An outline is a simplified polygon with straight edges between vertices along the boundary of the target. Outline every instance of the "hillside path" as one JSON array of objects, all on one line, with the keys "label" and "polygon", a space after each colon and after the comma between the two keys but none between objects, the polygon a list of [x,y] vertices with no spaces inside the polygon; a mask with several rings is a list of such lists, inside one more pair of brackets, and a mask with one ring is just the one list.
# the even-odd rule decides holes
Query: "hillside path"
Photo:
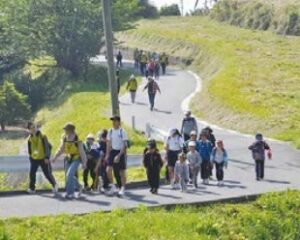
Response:
[{"label": "hillside path", "polygon": [[[51,194],[47,193],[36,195],[24,195],[0,197],[0,217],[4,218],[11,217],[20,217],[49,215],[65,213],[76,214],[87,213],[97,211],[108,211],[117,208],[132,209],[142,204],[146,206],[155,206],[182,203],[188,203],[205,202],[249,195],[289,189],[300,189],[300,152],[287,144],[276,141],[268,140],[273,150],[273,161],[266,161],[265,177],[264,181],[258,182],[255,180],[254,167],[254,163],[247,148],[253,140],[253,137],[226,130],[213,126],[214,132],[218,139],[223,139],[229,154],[229,166],[225,173],[225,186],[219,188],[215,180],[211,181],[209,186],[200,185],[200,188],[194,191],[190,189],[187,193],[171,190],[169,186],[162,186],[158,195],[151,195],[146,188],[128,190],[126,194],[122,199],[117,197],[109,197],[102,195],[85,194],[82,198],[71,201],[66,201],[60,196],[55,198]],[[131,104],[130,99],[127,93],[120,99],[122,116],[123,120],[127,125],[131,126],[131,119],[134,114],[136,122],[137,129],[145,132],[145,125],[149,122],[166,133],[172,127],[180,127],[183,114],[183,108],[187,108],[188,100],[186,100],[199,86],[199,79],[194,75],[184,70],[173,68],[168,70],[168,74],[162,77],[158,82],[162,91],[162,95],[157,95],[156,104],[157,109],[152,113],[149,108],[146,92],[138,91],[136,104]],[[207,125],[205,123],[199,122],[199,129]],[[143,87],[145,82],[140,85]]]}]

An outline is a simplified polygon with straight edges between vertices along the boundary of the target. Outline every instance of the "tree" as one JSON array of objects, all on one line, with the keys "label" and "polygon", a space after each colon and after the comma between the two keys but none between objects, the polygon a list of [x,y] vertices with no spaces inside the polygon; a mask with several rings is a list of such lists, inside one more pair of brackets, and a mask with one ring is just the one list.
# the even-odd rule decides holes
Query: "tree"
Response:
[{"label": "tree", "polygon": [[144,18],[154,19],[159,17],[159,13],[157,8],[154,5],[150,4],[148,0],[140,0],[139,4],[140,8],[140,11],[139,11],[137,16],[140,16]]},{"label": "tree", "polygon": [[14,84],[7,81],[6,80],[0,88],[0,120],[1,130],[4,131],[6,125],[13,122],[13,121],[27,119],[30,115],[30,107],[28,103],[27,102],[27,97],[16,90]]},{"label": "tree", "polygon": [[160,15],[163,16],[179,16],[181,15],[178,4],[174,4],[167,6],[163,6],[160,10]]},{"label": "tree", "polygon": [[5,1],[1,0],[0,3],[0,43],[0,79],[3,78],[3,75],[24,65],[27,59],[31,56],[30,45],[32,41],[32,36],[29,29],[28,23],[28,19],[27,0],[21,0]]},{"label": "tree", "polygon": [[[99,52],[104,43],[102,39],[103,35],[102,10],[100,1],[92,0],[44,0],[32,1],[29,7],[32,17],[31,22],[36,41],[36,45],[42,46],[42,49],[48,54],[54,57],[60,67],[70,70],[75,76],[79,75],[88,66],[90,58],[96,56]],[[113,0],[112,13],[114,30],[116,31],[131,28],[131,21],[135,20],[135,14],[139,9],[138,0]]]}]

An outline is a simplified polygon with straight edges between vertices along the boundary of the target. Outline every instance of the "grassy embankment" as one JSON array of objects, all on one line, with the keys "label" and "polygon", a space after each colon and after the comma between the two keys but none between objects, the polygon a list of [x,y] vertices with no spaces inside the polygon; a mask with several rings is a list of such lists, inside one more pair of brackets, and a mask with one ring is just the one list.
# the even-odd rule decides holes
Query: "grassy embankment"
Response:
[{"label": "grassy embankment", "polygon": [[167,210],[161,209],[151,210],[141,207],[134,211],[116,210],[110,213],[96,213],[79,216],[64,215],[47,217],[35,217],[24,219],[11,219],[0,221],[0,239],[46,239],[120,239],[124,240],[141,239],[175,239],[182,240],[186,239],[191,240],[196,239],[249,240],[256,240],[260,239],[271,240],[296,240],[300,239],[300,193],[296,191],[287,191],[289,192],[268,194],[251,203],[241,204],[220,204],[197,208],[195,207],[179,207],[173,210]]},{"label": "grassy embankment", "polygon": [[[85,139],[86,135],[90,133],[96,134],[99,130],[111,127],[111,123],[108,118],[110,114],[109,105],[110,107],[110,96],[108,92],[108,85],[106,71],[103,67],[97,66],[91,66],[89,74],[86,82],[81,79],[75,79],[71,76],[61,71],[61,82],[53,82],[54,86],[49,86],[49,90],[53,92],[52,88],[57,89],[59,94],[49,101],[36,113],[35,120],[41,123],[43,132],[46,133],[52,144],[57,147],[63,133],[62,128],[66,122],[73,122],[76,126],[81,139]],[[17,134],[13,134],[10,130],[6,133],[1,133],[0,150],[0,155],[5,155],[18,154],[20,147],[26,136],[25,132],[20,130]],[[49,78],[40,78],[44,73],[53,69],[53,74],[57,74],[54,60],[48,57],[32,61],[30,65],[23,70],[31,74],[32,81],[51,81],[51,73]],[[125,126],[133,143],[132,149],[128,150],[132,153],[141,153],[145,145],[145,137],[139,133],[126,126]],[[125,86],[131,72],[125,70],[121,72],[122,93],[125,93]]]},{"label": "grassy embankment", "polygon": [[267,31],[256,31],[239,28],[211,20],[207,17],[196,17],[172,18],[147,21],[140,21],[136,29],[121,33],[117,36],[123,46],[161,52],[166,52],[170,55],[193,60],[190,68],[197,72],[203,79],[203,90],[193,99],[192,108],[197,116],[210,122],[247,133],[254,133],[259,131],[270,137],[293,142],[296,146],[300,147],[300,63],[300,38],[279,36]]},{"label": "grassy embankment", "polygon": [[300,2],[297,0],[267,0],[269,1],[261,0],[253,0],[249,1],[241,0],[226,0],[217,2],[210,15],[212,18],[222,22],[227,22],[233,25],[245,28],[264,30],[270,30],[278,34],[300,36]]}]

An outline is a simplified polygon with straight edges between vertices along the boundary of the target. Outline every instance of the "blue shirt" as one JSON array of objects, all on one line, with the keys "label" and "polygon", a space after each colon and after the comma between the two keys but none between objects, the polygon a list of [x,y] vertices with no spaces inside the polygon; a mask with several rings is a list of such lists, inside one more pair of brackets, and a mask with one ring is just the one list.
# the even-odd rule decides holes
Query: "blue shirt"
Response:
[{"label": "blue shirt", "polygon": [[199,143],[199,148],[198,152],[199,152],[201,157],[203,161],[210,161],[211,154],[212,150],[212,144],[208,141],[204,141],[200,140]]}]

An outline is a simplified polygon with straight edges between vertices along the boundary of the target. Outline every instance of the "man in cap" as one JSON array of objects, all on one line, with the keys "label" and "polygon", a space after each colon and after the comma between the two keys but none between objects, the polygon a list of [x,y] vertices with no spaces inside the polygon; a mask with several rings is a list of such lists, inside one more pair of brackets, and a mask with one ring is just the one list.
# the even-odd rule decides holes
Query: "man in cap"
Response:
[{"label": "man in cap", "polygon": [[113,183],[113,172],[119,189],[118,193],[121,197],[125,193],[126,177],[127,159],[126,155],[128,144],[128,136],[125,130],[121,126],[121,118],[118,116],[114,116],[110,119],[112,122],[113,127],[108,131],[107,140],[107,148],[106,155],[105,159],[108,164],[107,172],[110,183],[110,189],[109,194],[111,195],[116,192],[116,187]]},{"label": "man in cap", "polygon": [[190,137],[191,130],[192,131],[196,131],[196,134],[198,134],[198,127],[197,122],[195,118],[191,116],[192,114],[190,110],[186,110],[188,111],[185,111],[185,116],[182,122],[181,133],[184,138],[184,141],[187,141]]}]

